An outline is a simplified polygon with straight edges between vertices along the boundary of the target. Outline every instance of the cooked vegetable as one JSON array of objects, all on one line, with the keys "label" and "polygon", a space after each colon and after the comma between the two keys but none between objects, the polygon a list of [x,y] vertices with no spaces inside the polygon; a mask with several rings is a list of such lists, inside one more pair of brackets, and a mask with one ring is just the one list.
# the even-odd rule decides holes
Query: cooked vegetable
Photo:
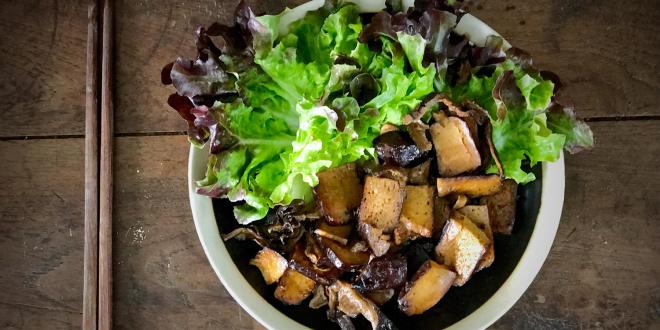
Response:
[{"label": "cooked vegetable", "polygon": [[383,289],[381,290],[372,290],[363,292],[363,295],[368,299],[372,301],[377,305],[382,305],[391,300],[395,293],[395,289]]},{"label": "cooked vegetable", "polygon": [[434,216],[434,200],[435,190],[433,186],[406,186],[406,196],[403,205],[400,220],[407,230],[418,235],[426,237],[431,237],[433,228]]},{"label": "cooked vegetable", "polygon": [[412,122],[406,126],[408,132],[411,138],[414,142],[418,149],[423,152],[430,152],[433,147],[432,143],[428,140],[427,134],[429,127],[423,123],[417,122]]},{"label": "cooked vegetable", "polygon": [[318,285],[314,290],[312,298],[311,298],[309,303],[309,307],[313,309],[318,309],[320,308],[328,305],[328,299],[325,293],[325,287],[321,285]]},{"label": "cooked vegetable", "polygon": [[408,316],[420,314],[437,304],[451,287],[455,280],[456,274],[444,265],[440,265],[432,260],[428,260],[425,264],[420,267],[411,280],[400,293],[398,300],[399,308]]},{"label": "cooked vegetable", "polygon": [[441,197],[436,195],[434,199],[434,213],[433,236],[435,239],[439,239],[443,229],[450,216],[451,210],[451,206],[449,202],[446,197]]},{"label": "cooked vegetable", "polygon": [[419,165],[409,169],[408,174],[408,183],[415,185],[425,185],[429,183],[429,178],[431,163],[430,159]]},{"label": "cooked vegetable", "polygon": [[475,270],[488,248],[490,241],[484,232],[475,225],[470,219],[459,213],[453,212],[443,231],[442,237],[435,250],[438,263],[447,265],[457,273],[454,285],[461,286],[467,282]]},{"label": "cooked vegetable", "polygon": [[383,230],[366,223],[360,223],[358,226],[358,230],[361,236],[368,244],[372,251],[375,256],[379,257],[387,253],[391,245],[391,235],[385,234]]},{"label": "cooked vegetable", "polygon": [[407,263],[405,258],[400,255],[388,255],[371,259],[369,263],[362,267],[358,276],[353,285],[360,290],[372,290],[398,288],[404,283],[407,277]]},{"label": "cooked vegetable", "polygon": [[489,246],[485,254],[484,254],[475,271],[479,271],[492,265],[495,258],[494,239],[489,218],[489,210],[487,205],[469,205],[457,210],[457,211],[465,215],[486,234],[490,242]]},{"label": "cooked vegetable", "polygon": [[356,241],[353,245],[343,246],[329,239],[321,238],[321,243],[325,248],[326,254],[335,267],[342,270],[349,270],[358,268],[369,261],[370,253],[365,251],[358,251],[352,248],[358,243]]},{"label": "cooked vegetable", "polygon": [[445,177],[450,177],[477,169],[481,164],[481,157],[468,128],[465,122],[459,118],[455,117],[447,117],[431,126],[431,133],[436,152],[440,174]]},{"label": "cooked vegetable", "polygon": [[398,227],[394,230],[393,234],[392,234],[395,245],[399,246],[404,244],[409,240],[416,238],[417,238],[417,236],[409,231],[403,224],[404,223],[400,223]]},{"label": "cooked vegetable", "polygon": [[[305,252],[306,249],[305,244],[302,240],[294,247],[289,263],[289,267],[297,271],[318,283],[324,285],[328,285],[335,279],[339,277],[340,271],[331,265],[326,266],[319,263],[314,263],[310,260]],[[305,243],[309,246],[315,241],[309,240]]]},{"label": "cooked vegetable", "polygon": [[288,263],[287,260],[274,250],[265,247],[257,253],[255,257],[250,260],[250,264],[259,268],[266,283],[270,285],[278,281],[287,268]]},{"label": "cooked vegetable", "polygon": [[437,178],[437,184],[438,196],[443,197],[453,193],[466,195],[472,197],[485,196],[494,194],[500,191],[502,187],[502,181],[497,175],[490,175],[486,176],[463,177],[449,178]]},{"label": "cooked vegetable", "polygon": [[405,183],[385,178],[380,178],[367,176],[365,180],[363,196],[359,211],[359,223],[366,224],[382,230],[386,233],[391,233],[398,225],[403,202],[405,195]]},{"label": "cooked vegetable", "polygon": [[371,323],[373,329],[383,330],[396,328],[392,323],[380,310],[375,303],[361,295],[358,291],[354,289],[347,283],[337,280],[333,285],[329,287],[329,291],[336,295],[337,309],[343,313],[353,318],[361,315]]},{"label": "cooked vegetable", "polygon": [[348,239],[351,233],[353,228],[352,224],[337,226],[333,226],[328,224],[324,222],[320,222],[318,226],[314,231],[315,234],[321,237],[329,239],[346,246],[347,242],[348,244]]},{"label": "cooked vegetable", "polygon": [[467,196],[461,194],[456,196],[456,201],[454,202],[453,209],[459,209],[463,207],[467,204],[468,200]]},{"label": "cooked vegetable", "polygon": [[274,293],[275,297],[282,302],[289,305],[298,305],[311,294],[316,285],[316,282],[297,271],[291,268],[287,268],[283,275],[280,279]]},{"label": "cooked vegetable", "polygon": [[503,234],[511,234],[515,220],[516,209],[517,183],[512,180],[504,180],[503,182],[502,189],[497,193],[482,198],[482,203],[484,203],[488,206],[490,222],[493,232]]},{"label": "cooked vegetable", "polygon": [[355,164],[351,163],[334,168],[325,170],[317,174],[320,183],[314,189],[318,206],[327,221],[332,224],[345,224],[351,219],[354,213],[360,205],[362,197],[362,187],[357,176]]},{"label": "cooked vegetable", "polygon": [[384,133],[374,140],[374,145],[379,158],[384,164],[396,166],[400,166],[406,168],[416,166],[425,160],[427,156],[426,151],[430,150],[430,149],[423,151],[418,147],[408,133],[397,130]]}]

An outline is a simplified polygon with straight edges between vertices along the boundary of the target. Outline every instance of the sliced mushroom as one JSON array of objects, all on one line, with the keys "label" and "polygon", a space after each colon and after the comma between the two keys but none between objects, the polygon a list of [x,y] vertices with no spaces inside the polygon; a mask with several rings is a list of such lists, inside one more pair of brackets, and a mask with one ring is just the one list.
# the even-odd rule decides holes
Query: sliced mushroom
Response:
[{"label": "sliced mushroom", "polygon": [[332,226],[322,221],[314,232],[318,236],[330,239],[340,244],[345,245],[348,243],[348,239],[351,233],[353,226],[352,224],[337,226]]},{"label": "sliced mushroom", "polygon": [[428,158],[428,151],[420,150],[408,133],[401,131],[391,131],[381,135],[375,139],[373,143],[379,159],[385,164],[395,166],[400,166],[406,168],[412,167],[421,163]]},{"label": "sliced mushroom", "polygon": [[363,293],[365,297],[372,301],[376,304],[380,306],[391,300],[395,293],[395,289],[383,289],[381,290],[374,290],[366,291]]},{"label": "sliced mushroom", "polygon": [[407,177],[409,184],[418,185],[425,185],[429,183],[429,179],[431,163],[431,160],[428,160],[419,165],[409,169]]},{"label": "sliced mushroom", "polygon": [[255,257],[248,263],[257,267],[260,271],[266,283],[269,285],[277,282],[284,273],[287,268],[288,263],[285,258],[275,251],[269,248],[265,247],[257,253]]},{"label": "sliced mushroom", "polygon": [[328,285],[335,279],[339,277],[340,271],[336,268],[331,266],[325,266],[320,264],[316,264],[312,262],[305,252],[307,250],[306,246],[310,246],[314,242],[308,240],[305,245],[302,240],[296,244],[291,255],[291,259],[289,262],[289,267],[314,280],[314,281],[324,285]]},{"label": "sliced mushroom", "polygon": [[309,303],[309,307],[313,309],[318,309],[320,308],[328,305],[328,299],[325,293],[325,287],[321,285],[318,285],[314,290],[313,295]]},{"label": "sliced mushroom", "polygon": [[378,228],[366,223],[359,223],[358,230],[360,235],[368,244],[375,256],[379,257],[387,253],[390,248],[391,244],[391,237],[389,234],[385,234],[382,229]]},{"label": "sliced mushroom", "polygon": [[366,298],[353,288],[347,283],[337,280],[333,285],[329,287],[329,291],[336,296],[337,306],[337,310],[353,318],[361,315],[367,319],[371,324],[373,329],[383,330],[396,328],[392,322],[383,314],[375,303]]},{"label": "sliced mushroom", "polygon": [[344,246],[326,238],[321,238],[321,243],[325,248],[326,254],[335,267],[342,270],[350,270],[358,268],[367,263],[370,257],[370,253],[363,251],[352,251],[352,245]]}]

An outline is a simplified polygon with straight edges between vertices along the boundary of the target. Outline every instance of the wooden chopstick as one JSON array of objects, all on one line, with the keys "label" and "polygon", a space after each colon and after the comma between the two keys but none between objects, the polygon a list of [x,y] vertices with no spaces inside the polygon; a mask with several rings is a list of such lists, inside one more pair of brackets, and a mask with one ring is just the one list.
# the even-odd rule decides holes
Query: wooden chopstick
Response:
[{"label": "wooden chopstick", "polygon": [[99,198],[98,189],[99,157],[98,150],[99,146],[98,99],[98,33],[99,25],[97,0],[91,0],[88,9],[88,24],[86,70],[86,102],[85,137],[85,205],[84,228],[84,263],[83,286],[83,320],[82,329],[89,330],[96,329],[97,325],[98,262],[98,202]]},{"label": "wooden chopstick", "polygon": [[113,86],[112,82],[113,48],[113,0],[103,0],[102,16],[101,77],[101,136],[100,159],[99,216],[99,269],[98,306],[98,329],[105,330],[110,330],[112,326],[112,218],[113,192],[113,173],[112,169],[113,149]]}]

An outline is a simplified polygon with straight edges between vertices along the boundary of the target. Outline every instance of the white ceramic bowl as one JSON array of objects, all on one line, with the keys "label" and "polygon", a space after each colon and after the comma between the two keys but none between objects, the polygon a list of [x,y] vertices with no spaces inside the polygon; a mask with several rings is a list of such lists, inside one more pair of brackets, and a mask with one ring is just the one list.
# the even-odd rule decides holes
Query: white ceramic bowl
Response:
[{"label": "white ceramic bowl", "polygon": [[[496,292],[482,305],[466,317],[449,327],[449,329],[484,329],[493,323],[512,307],[529,286],[539,271],[550,250],[560,221],[563,203],[565,178],[563,154],[556,163],[544,163],[542,167],[542,180],[541,203],[534,229],[524,252],[512,273]],[[188,179],[189,197],[195,225],[200,241],[212,267],[222,283],[236,301],[255,319],[269,329],[286,330],[309,329],[288,317],[270,304],[255,291],[238,269],[221,239],[214,212],[211,198],[195,194],[195,181],[202,179],[205,174],[208,150],[191,146],[189,157]],[[457,27],[458,32],[468,35],[475,44],[483,44],[488,35],[497,34],[494,30],[478,19],[468,14],[464,16]],[[316,8],[318,1],[303,5],[304,11]]]}]

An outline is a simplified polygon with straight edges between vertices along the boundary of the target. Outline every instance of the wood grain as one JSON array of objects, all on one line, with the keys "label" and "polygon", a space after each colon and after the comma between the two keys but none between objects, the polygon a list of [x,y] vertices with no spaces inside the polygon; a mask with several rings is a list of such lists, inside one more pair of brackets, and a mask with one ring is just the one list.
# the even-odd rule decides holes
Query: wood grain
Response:
[{"label": "wood grain", "polygon": [[660,121],[591,123],[597,142],[596,149],[566,158],[566,191],[562,220],[551,252],[535,282],[516,305],[495,325],[494,329],[570,329],[583,328],[622,329],[657,329],[660,325],[660,234],[657,228],[660,211],[660,176],[657,171],[660,166]]},{"label": "wood grain", "polygon": [[86,98],[85,123],[85,193],[84,216],[84,255],[83,294],[83,319],[82,328],[86,330],[96,329],[97,325],[98,270],[98,207],[99,197],[98,193],[99,155],[98,89],[98,49],[99,11],[96,0],[90,0],[88,10],[87,51],[86,58],[86,84],[85,88]]},{"label": "wood grain", "polygon": [[83,269],[83,226],[84,176],[83,139],[62,139],[58,140],[0,141],[0,222],[0,329],[76,329],[82,326]]},{"label": "wood grain", "polygon": [[538,66],[556,72],[567,85],[564,96],[574,102],[580,115],[584,117],[660,115],[660,75],[657,69],[660,63],[660,1],[649,0],[618,1],[614,0],[587,1],[565,0],[541,0],[532,2],[521,0],[482,1],[483,5],[473,12],[516,46],[530,51]]},{"label": "wood grain", "polygon": [[87,26],[87,1],[83,0],[60,1],[54,0],[43,1],[0,1],[0,60],[0,97],[3,101],[0,106],[0,137],[33,135],[84,134],[86,44]]},{"label": "wood grain", "polygon": [[112,251],[113,243],[112,235],[113,231],[113,188],[114,180],[113,176],[114,120],[114,86],[113,82],[114,48],[113,42],[114,38],[114,5],[113,0],[104,0],[102,7],[102,32],[101,61],[101,129],[99,184],[99,251],[98,272],[99,276],[98,299],[98,330],[112,330],[113,282],[113,255]]},{"label": "wood grain", "polygon": [[114,243],[114,325],[116,329],[252,329],[252,319],[243,311],[222,286],[208,263],[195,232],[187,197],[186,183],[188,144],[185,136],[155,136],[151,137],[121,137],[116,139],[115,166]]}]

